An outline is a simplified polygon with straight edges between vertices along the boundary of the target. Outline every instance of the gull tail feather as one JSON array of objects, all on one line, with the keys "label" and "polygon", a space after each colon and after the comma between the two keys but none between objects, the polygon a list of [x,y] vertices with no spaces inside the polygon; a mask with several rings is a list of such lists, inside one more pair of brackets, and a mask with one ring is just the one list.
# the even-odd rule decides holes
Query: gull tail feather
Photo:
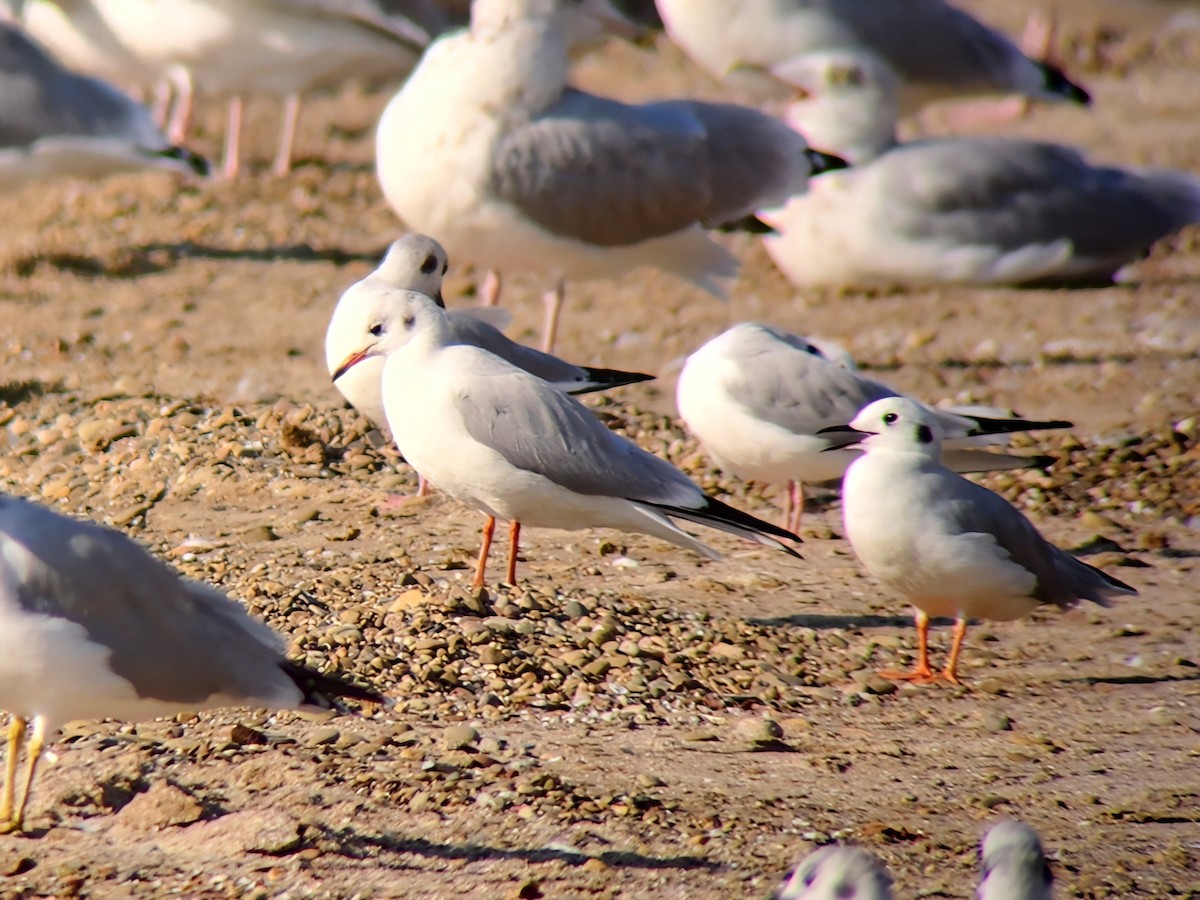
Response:
[{"label": "gull tail feather", "polygon": [[674,517],[715,528],[774,549],[780,550],[798,559],[803,558],[799,553],[775,538],[781,538],[800,543],[801,539],[791,532],[727,505],[711,497],[706,497],[703,507],[691,509],[653,503],[645,504]]},{"label": "gull tail feather", "polygon": [[582,367],[585,377],[584,381],[577,383],[564,383],[561,387],[569,393],[576,395],[584,394],[651,380],[656,376],[640,373],[635,373],[612,369]]}]

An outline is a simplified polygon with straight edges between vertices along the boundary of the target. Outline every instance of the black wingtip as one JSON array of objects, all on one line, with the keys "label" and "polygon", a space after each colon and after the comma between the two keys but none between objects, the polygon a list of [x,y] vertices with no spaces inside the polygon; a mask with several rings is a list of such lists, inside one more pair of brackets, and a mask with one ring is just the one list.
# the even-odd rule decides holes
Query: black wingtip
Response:
[{"label": "black wingtip", "polygon": [[850,163],[841,157],[810,148],[804,150],[811,169],[810,176],[816,176],[831,171],[850,168]]},{"label": "black wingtip", "polygon": [[[746,532],[756,535],[802,543],[802,539],[797,535],[785,529],[760,519],[707,495],[705,506],[694,509],[688,509],[661,504],[651,503],[646,504],[660,510],[666,514],[713,527],[714,523],[725,523]],[[772,541],[770,545],[798,559],[803,559],[800,553],[786,545]]]},{"label": "black wingtip", "polygon": [[755,215],[751,214],[736,220],[718,224],[714,230],[724,233],[742,232],[756,235],[775,234],[779,233],[773,227]]},{"label": "black wingtip", "polygon": [[577,389],[571,390],[570,393],[577,395],[606,390],[617,387],[654,380],[656,376],[640,373],[634,373],[611,369],[582,367],[588,383],[582,385]]},{"label": "black wingtip", "polygon": [[1073,423],[1062,420],[1043,421],[1019,419],[999,419],[969,415],[962,416],[976,423],[976,427],[971,430],[971,436],[1009,433],[1023,431],[1064,429],[1073,427]]},{"label": "black wingtip", "polygon": [[301,664],[290,661],[284,661],[279,664],[281,668],[302,692],[305,704],[328,707],[332,699],[341,697],[374,703],[386,704],[387,700],[383,695],[371,689],[352,682],[341,675],[326,675]]},{"label": "black wingtip", "polygon": [[157,155],[165,158],[177,160],[183,162],[190,168],[192,172],[201,177],[210,175],[211,167],[207,159],[182,146],[174,146],[162,151]]},{"label": "black wingtip", "polygon": [[1092,101],[1090,94],[1082,87],[1071,81],[1061,69],[1047,62],[1038,63],[1045,79],[1045,87],[1048,93],[1061,97],[1067,101],[1085,106],[1090,106]]}]

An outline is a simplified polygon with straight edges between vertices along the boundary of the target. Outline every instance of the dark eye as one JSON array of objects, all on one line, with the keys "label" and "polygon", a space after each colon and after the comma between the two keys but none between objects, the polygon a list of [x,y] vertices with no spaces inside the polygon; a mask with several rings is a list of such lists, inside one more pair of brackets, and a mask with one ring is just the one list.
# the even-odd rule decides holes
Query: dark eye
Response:
[{"label": "dark eye", "polygon": [[406,329],[411,329],[415,323],[415,318],[412,314],[408,314],[403,318],[402,323]]},{"label": "dark eye", "polygon": [[438,264],[438,260],[434,254],[428,254],[420,266],[420,271],[424,274],[431,274],[436,271]]},{"label": "dark eye", "polygon": [[448,262],[444,262],[442,266],[442,274],[443,276],[447,273],[448,269]]},{"label": "dark eye", "polygon": [[369,333],[374,336],[378,336],[382,335],[384,329],[381,323],[376,323],[369,328]]},{"label": "dark eye", "polygon": [[889,412],[883,416],[882,420],[885,424],[889,425],[893,424],[898,420],[899,416],[893,412]]}]

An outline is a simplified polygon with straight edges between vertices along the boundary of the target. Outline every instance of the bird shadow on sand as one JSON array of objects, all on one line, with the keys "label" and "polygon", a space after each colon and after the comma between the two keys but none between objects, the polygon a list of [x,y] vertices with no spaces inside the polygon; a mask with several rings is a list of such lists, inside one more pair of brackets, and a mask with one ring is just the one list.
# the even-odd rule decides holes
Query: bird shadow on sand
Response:
[{"label": "bird shadow on sand", "polygon": [[110,259],[73,253],[37,253],[20,257],[8,265],[18,277],[29,278],[40,268],[45,267],[86,278],[125,280],[167,271],[187,260],[247,261],[269,263],[280,261],[333,263],[336,267],[361,262],[376,266],[388,250],[386,246],[367,252],[356,252],[334,247],[317,247],[304,243],[262,248],[227,248],[189,242],[157,243],[128,248]]},{"label": "bird shadow on sand", "polygon": [[[846,630],[889,627],[906,627],[912,625],[913,619],[911,615],[897,616],[830,614],[810,614],[806,613],[784,616],[747,618],[748,624],[767,627],[792,626],[808,628],[816,630]],[[955,620],[947,618],[935,618],[930,620],[933,626],[953,625]]]},{"label": "bird shadow on sand", "polygon": [[503,848],[471,843],[457,844],[437,842],[421,838],[412,838],[390,833],[370,835],[343,829],[338,831],[326,830],[325,839],[337,844],[341,853],[355,858],[375,855],[380,851],[411,854],[434,859],[472,861],[518,861],[528,863],[562,862],[571,865],[582,865],[596,858],[609,867],[654,870],[721,870],[721,865],[702,857],[687,855],[657,857],[626,850],[612,850],[590,853],[564,846],[551,845],[540,848]]}]

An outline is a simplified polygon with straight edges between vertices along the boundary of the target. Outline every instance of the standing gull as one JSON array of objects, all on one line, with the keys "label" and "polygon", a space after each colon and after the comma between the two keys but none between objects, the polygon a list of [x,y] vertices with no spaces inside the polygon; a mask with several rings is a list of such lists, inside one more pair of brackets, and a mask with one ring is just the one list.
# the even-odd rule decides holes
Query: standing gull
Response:
[{"label": "standing gull", "polygon": [[366,318],[361,343],[334,372],[335,380],[364,360],[384,355],[383,393],[387,417],[401,453],[416,470],[449,495],[484,512],[486,519],[474,586],[483,586],[485,564],[496,519],[510,520],[510,554],[506,582],[516,584],[516,553],[521,525],[572,530],[605,527],[650,534],[714,559],[718,554],[673,523],[672,517],[703,524],[799,556],[775,538],[798,540],[794,535],[708,497],[675,467],[605,428],[583,405],[551,385],[478,347],[455,343],[448,316],[430,298],[412,291],[379,299],[376,315]]},{"label": "standing gull", "polygon": [[780,85],[761,72],[808,55],[829,50],[850,50],[876,55],[897,74],[901,84],[901,108],[904,116],[935,100],[989,93],[1017,94],[1037,100],[1089,103],[1089,95],[1051,64],[1028,58],[1009,38],[943,0],[656,0],[668,34],[699,67],[720,79],[733,75],[751,89],[778,94]]},{"label": "standing gull", "polygon": [[762,215],[779,233],[764,237],[766,250],[783,273],[796,287],[887,287],[941,283],[996,284],[1086,284],[1111,281],[1122,267],[1145,256],[1153,243],[1200,219],[1200,178],[1183,172],[1090,165],[1076,149],[1051,143],[998,137],[952,137],[897,144],[895,129],[898,111],[895,78],[868,54],[841,53],[815,55],[789,64],[790,80],[807,86],[808,96],[789,107],[788,120],[810,138],[850,159],[856,167],[814,180],[808,193]]},{"label": "standing gull", "polygon": [[[214,588],[184,579],[118,531],[74,520],[27,501],[0,494],[0,707],[11,713],[5,782],[0,804],[0,833],[21,830],[32,782],[45,744],[65,722],[80,719],[115,718],[139,721],[154,717],[227,706],[250,706],[286,709],[323,704],[322,694],[383,702],[377,693],[286,660],[279,637]],[[19,803],[16,790],[17,759],[30,722],[26,771]]]},{"label": "standing gull", "polygon": [[871,853],[861,848],[841,845],[831,845],[819,849],[808,855],[790,872],[786,881],[772,894],[772,900],[892,900],[892,879],[885,866]]},{"label": "standing gull", "polygon": [[358,79],[401,78],[411,69],[430,38],[430,31],[444,26],[445,18],[430,0],[410,0],[407,15],[387,14],[375,0],[69,0],[27,0],[23,19],[36,35],[62,51],[77,54],[81,65],[108,58],[132,72],[152,73],[155,79],[168,78],[182,94],[174,128],[185,129],[193,92],[229,98],[223,174],[233,178],[240,166],[240,138],[244,98],[252,93],[278,96],[284,100],[284,118],[273,171],[282,175],[289,170],[302,94]]},{"label": "standing gull", "polygon": [[[915,669],[906,673],[884,672],[885,677],[924,683],[942,680],[958,685],[957,666],[970,618],[1012,621],[1047,603],[1067,610],[1083,598],[1107,607],[1112,596],[1137,593],[1133,588],[1048,543],[1022,514],[998,495],[957,475],[940,462],[944,430],[938,416],[914,401],[897,397],[872,402],[846,426],[835,426],[821,431],[846,443],[861,443],[865,453],[848,468],[843,484],[843,512],[847,537],[866,570],[886,587],[904,596],[916,609],[918,660]],[[955,616],[956,623],[950,656],[940,676],[929,667],[927,643],[930,616]]]},{"label": "standing gull", "polygon": [[[836,441],[820,433],[822,428],[850,421],[867,403],[899,393],[832,360],[812,341],[760,323],[740,323],[713,339],[688,357],[677,384],[677,404],[680,416],[720,467],[742,478],[771,483],[788,482],[784,527],[798,532],[803,504],[802,482],[828,482],[840,478],[862,451],[836,448]],[[976,472],[1034,466],[1046,462],[1041,458],[1019,457],[983,450],[980,445],[995,441],[997,435],[1018,431],[1070,427],[1069,422],[987,417],[966,409],[930,410],[953,443],[943,456],[943,463],[958,472]]]},{"label": "standing gull", "polygon": [[[327,328],[325,344],[326,363],[331,376],[348,356],[359,347],[370,316],[378,315],[377,299],[396,294],[402,302],[408,290],[430,297],[442,308],[441,284],[449,262],[445,251],[438,241],[424,235],[408,234],[393,243],[377,270],[353,285],[341,296]],[[570,394],[582,394],[650,380],[653,376],[610,369],[578,366],[508,339],[491,321],[498,311],[490,308],[470,308],[446,311],[452,342],[478,346]],[[342,374],[333,383],[351,405],[368,417],[377,427],[387,428],[382,392],[383,357],[371,357]]]},{"label": "standing gull", "polygon": [[0,22],[0,189],[59,174],[97,177],[117,172],[155,169],[189,175],[207,174],[207,162],[186,148],[170,146],[153,122],[149,111],[114,87],[102,81],[72,73],[58,63],[16,27]]},{"label": "standing gull", "polygon": [[548,272],[557,282],[549,296],[542,349],[552,349],[566,279],[612,278],[646,265],[669,271],[721,298],[739,269],[735,257],[707,236],[704,229],[746,221],[759,208],[780,204],[805,188],[810,174],[842,163],[808,148],[804,139],[772,117],[746,107],[685,101],[628,105],[568,87],[569,53],[603,27],[629,26],[604,0],[475,0],[470,29],[437,39],[382,115],[377,136],[377,171],[386,199],[411,229],[437,235],[456,258],[491,270]]},{"label": "standing gull", "polygon": [[1053,875],[1048,864],[1037,832],[1026,824],[1015,821],[1006,821],[993,826],[985,836],[980,849],[982,879],[978,889],[977,900],[1053,900]]}]

